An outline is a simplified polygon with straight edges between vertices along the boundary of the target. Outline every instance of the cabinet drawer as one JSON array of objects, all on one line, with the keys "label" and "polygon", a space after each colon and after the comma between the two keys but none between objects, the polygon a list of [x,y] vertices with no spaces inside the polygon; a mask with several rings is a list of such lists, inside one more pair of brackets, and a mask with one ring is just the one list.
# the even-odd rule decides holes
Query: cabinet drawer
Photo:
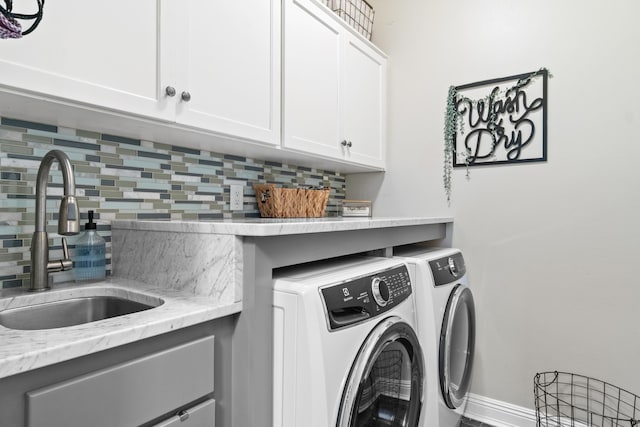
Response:
[{"label": "cabinet drawer", "polygon": [[92,373],[26,393],[27,427],[127,427],[141,424],[213,392],[214,386],[214,337],[210,336]]},{"label": "cabinet drawer", "polygon": [[215,427],[215,400],[210,399],[202,403],[194,406],[184,411],[181,411],[180,416],[177,415],[157,424],[155,424],[151,427]]}]

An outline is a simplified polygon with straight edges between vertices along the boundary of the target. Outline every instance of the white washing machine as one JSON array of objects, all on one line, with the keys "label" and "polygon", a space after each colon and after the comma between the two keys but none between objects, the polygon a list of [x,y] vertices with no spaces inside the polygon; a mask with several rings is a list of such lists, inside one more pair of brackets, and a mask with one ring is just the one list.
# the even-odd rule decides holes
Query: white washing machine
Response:
[{"label": "white washing machine", "polygon": [[417,427],[423,402],[424,370],[423,355],[416,331],[416,317],[412,286],[406,264],[399,260],[359,257],[274,271],[274,427],[341,427],[380,426]]},{"label": "white washing machine", "polygon": [[415,246],[399,248],[394,253],[395,257],[408,263],[414,284],[417,314],[419,340],[425,353],[426,373],[427,404],[419,427],[455,427],[459,424],[465,408],[470,384],[475,342],[475,308],[472,293],[469,287],[463,255],[459,249],[428,248]]}]

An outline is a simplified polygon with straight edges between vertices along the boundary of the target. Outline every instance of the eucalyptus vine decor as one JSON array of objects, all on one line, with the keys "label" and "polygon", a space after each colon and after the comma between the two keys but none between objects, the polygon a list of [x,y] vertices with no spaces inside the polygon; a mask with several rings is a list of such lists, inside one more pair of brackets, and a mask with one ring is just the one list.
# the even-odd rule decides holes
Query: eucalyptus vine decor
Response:
[{"label": "eucalyptus vine decor", "polygon": [[[450,86],[447,95],[444,130],[444,170],[443,181],[448,204],[451,200],[452,178],[453,167],[462,165],[455,162],[459,157],[464,159],[462,166],[466,167],[466,176],[469,177],[469,166],[476,165],[476,160],[495,156],[497,145],[501,144],[509,149],[505,159],[494,163],[506,163],[518,161],[537,161],[546,160],[546,79],[548,72],[544,67],[534,72],[460,86]],[[536,158],[521,159],[522,148],[533,138],[535,127],[529,116],[537,110],[542,110],[543,120],[543,155]],[[470,140],[477,142],[473,152],[467,141],[471,135],[465,139],[464,152],[456,153],[456,135],[465,135],[465,122],[463,118],[464,113],[468,114],[468,121],[475,119],[469,126],[476,135]],[[531,101],[523,90],[538,76],[544,76],[543,95]],[[490,86],[490,92],[481,98],[472,99],[462,94],[461,90]],[[487,135],[489,148],[484,148],[484,154],[479,154],[479,148],[481,135]],[[506,115],[511,124],[515,124],[510,136],[506,135],[504,118],[500,115]],[[515,81],[513,85],[501,88],[500,83]],[[528,127],[528,134],[523,137],[522,132],[523,127]],[[485,160],[485,164],[491,163]]]}]

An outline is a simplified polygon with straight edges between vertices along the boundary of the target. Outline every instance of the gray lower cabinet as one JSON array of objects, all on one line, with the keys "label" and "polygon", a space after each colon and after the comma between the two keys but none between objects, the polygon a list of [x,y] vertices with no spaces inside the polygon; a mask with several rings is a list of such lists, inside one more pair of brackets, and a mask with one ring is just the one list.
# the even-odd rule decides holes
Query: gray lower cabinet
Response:
[{"label": "gray lower cabinet", "polygon": [[214,390],[214,337],[210,336],[125,362],[58,383],[26,392],[26,426],[31,427],[127,427],[143,425],[194,427],[212,427],[215,423],[215,401],[209,398]]}]

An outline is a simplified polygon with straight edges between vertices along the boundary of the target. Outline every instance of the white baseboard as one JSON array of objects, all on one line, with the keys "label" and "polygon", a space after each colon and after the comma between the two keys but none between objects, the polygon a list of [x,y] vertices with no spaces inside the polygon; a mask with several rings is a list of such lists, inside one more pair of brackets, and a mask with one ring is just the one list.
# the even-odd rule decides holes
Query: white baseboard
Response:
[{"label": "white baseboard", "polygon": [[535,427],[536,423],[536,417],[535,410],[515,405],[505,402],[469,393],[464,415],[469,418],[498,427]]}]

